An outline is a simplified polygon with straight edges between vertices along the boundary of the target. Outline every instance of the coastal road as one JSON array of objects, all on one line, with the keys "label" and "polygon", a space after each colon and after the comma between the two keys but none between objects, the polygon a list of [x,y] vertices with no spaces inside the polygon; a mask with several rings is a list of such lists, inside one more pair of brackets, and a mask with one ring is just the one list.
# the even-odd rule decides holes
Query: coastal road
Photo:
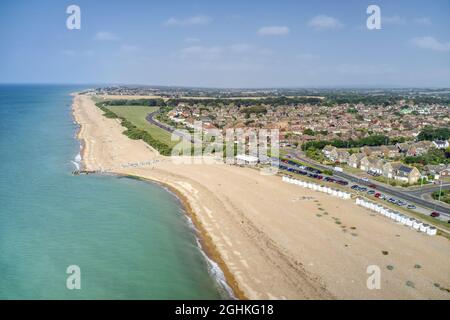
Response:
[{"label": "coastal road", "polygon": [[187,136],[180,132],[176,130],[172,127],[168,125],[162,123],[155,119],[154,120],[154,116],[158,114],[161,110],[159,109],[155,111],[150,113],[146,116],[146,119],[149,123],[159,127],[160,128],[170,133],[173,133],[182,138],[188,139],[192,142],[190,143],[195,143],[195,139],[189,135],[190,136]]},{"label": "coastal road", "polygon": [[[365,181],[358,177],[344,172],[333,171],[333,175],[347,180],[355,183],[369,187],[371,185],[375,185],[377,190],[386,193],[404,200],[429,209],[432,211],[437,211],[447,218],[450,218],[450,208],[444,205],[439,204],[428,200],[423,199],[407,192],[402,191],[374,181]],[[333,170],[333,168],[331,167],[319,164],[311,160],[301,156],[298,152],[291,152],[289,155],[294,158],[309,165],[316,167],[322,170]]]},{"label": "coastal road", "polygon": [[[431,185],[426,185],[416,189],[405,191],[406,192],[412,195],[416,196],[421,197],[426,194],[430,194],[436,191],[439,191],[441,187],[439,184],[435,184]],[[446,183],[448,184],[442,184],[442,190],[450,190],[450,184]]]}]

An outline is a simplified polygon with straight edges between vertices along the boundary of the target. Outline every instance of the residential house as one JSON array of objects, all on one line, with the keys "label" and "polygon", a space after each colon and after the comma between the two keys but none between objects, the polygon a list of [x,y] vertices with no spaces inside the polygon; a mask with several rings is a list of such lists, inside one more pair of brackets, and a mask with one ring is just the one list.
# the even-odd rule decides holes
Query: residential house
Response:
[{"label": "residential house", "polygon": [[420,142],[413,143],[409,148],[406,153],[407,156],[419,156],[424,154],[428,152],[429,150],[433,145],[430,141],[418,141]]},{"label": "residential house", "polygon": [[367,156],[383,156],[384,154],[382,147],[378,146],[366,146],[361,148],[361,152],[365,154]]},{"label": "residential house", "polygon": [[437,180],[443,177],[445,177],[450,176],[450,165],[440,164],[438,165],[425,165],[423,168],[424,175],[425,174],[434,176],[434,179]]},{"label": "residential house", "polygon": [[399,162],[387,162],[383,167],[383,176],[387,177],[387,178],[401,181],[410,184],[416,183],[420,179],[421,175],[419,170],[414,167],[407,166]]},{"label": "residential house", "polygon": [[330,158],[330,154],[334,151],[338,149],[337,148],[331,145],[326,145],[322,150],[322,152],[326,158]]},{"label": "residential house", "polygon": [[383,172],[383,161],[379,158],[371,156],[366,156],[360,160],[360,169],[367,172],[372,172],[378,174],[382,174]]},{"label": "residential house", "polygon": [[344,150],[340,150],[340,149],[335,148],[329,153],[328,157],[331,161],[336,162],[343,163],[347,163],[350,155],[348,151]]},{"label": "residential house", "polygon": [[355,168],[359,168],[360,167],[361,159],[363,159],[366,155],[362,153],[355,153],[351,155],[350,155],[348,159],[348,165],[351,167]]},{"label": "residential house", "polygon": [[388,146],[381,146],[381,149],[383,153],[384,157],[389,158],[394,158],[399,156],[400,154],[399,150],[396,146],[390,145],[386,145]]}]

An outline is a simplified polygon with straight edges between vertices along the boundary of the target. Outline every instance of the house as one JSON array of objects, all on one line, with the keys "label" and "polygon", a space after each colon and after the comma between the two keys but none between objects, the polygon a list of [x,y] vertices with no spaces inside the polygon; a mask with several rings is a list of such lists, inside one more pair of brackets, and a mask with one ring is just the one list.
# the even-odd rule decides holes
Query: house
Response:
[{"label": "house", "polygon": [[450,176],[450,165],[438,164],[440,165],[424,165],[423,170],[424,174],[434,176],[434,179],[437,180],[443,177],[445,177]]},{"label": "house", "polygon": [[322,152],[326,158],[329,158],[331,153],[332,152],[336,150],[337,150],[337,148],[333,146],[329,145],[326,145],[322,150]]},{"label": "house", "polygon": [[365,156],[365,154],[361,153],[355,153],[351,155],[350,155],[347,162],[349,166],[354,168],[358,168],[360,167],[361,159],[363,159]]},{"label": "house", "polygon": [[419,156],[424,154],[428,152],[429,149],[433,146],[432,142],[428,141],[420,141],[415,143],[410,146],[406,153],[407,156]]},{"label": "house", "polygon": [[381,146],[381,149],[383,153],[384,157],[389,158],[394,158],[399,156],[400,154],[399,150],[396,146],[390,145],[386,146]]},{"label": "house", "polygon": [[383,172],[383,162],[380,158],[370,156],[366,156],[360,160],[360,169],[367,172],[372,172],[378,174],[382,174]]},{"label": "house", "polygon": [[361,148],[361,152],[365,154],[367,156],[383,156],[384,154],[382,147],[378,146],[366,146]]},{"label": "house", "polygon": [[445,149],[449,147],[449,142],[445,140],[437,140],[432,142],[434,146],[438,149]]},{"label": "house", "polygon": [[383,167],[383,176],[387,177],[387,178],[401,181],[410,184],[416,183],[421,177],[420,171],[416,168],[407,166],[399,162],[387,162]]},{"label": "house", "polygon": [[347,163],[350,155],[348,151],[344,150],[340,150],[340,149],[335,148],[329,153],[328,157],[331,161],[336,162],[343,163]]}]

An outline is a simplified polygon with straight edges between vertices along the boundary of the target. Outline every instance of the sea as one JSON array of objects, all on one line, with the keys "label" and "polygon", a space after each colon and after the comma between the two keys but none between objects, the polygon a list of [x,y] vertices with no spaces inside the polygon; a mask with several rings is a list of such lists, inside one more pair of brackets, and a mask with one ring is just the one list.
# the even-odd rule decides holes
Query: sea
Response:
[{"label": "sea", "polygon": [[176,196],[160,185],[129,178],[107,175],[72,175],[81,163],[80,142],[75,138],[78,127],[72,116],[70,93],[88,88],[88,86],[50,85],[0,85],[0,299],[231,299],[233,295],[219,267],[204,254],[196,230]]}]

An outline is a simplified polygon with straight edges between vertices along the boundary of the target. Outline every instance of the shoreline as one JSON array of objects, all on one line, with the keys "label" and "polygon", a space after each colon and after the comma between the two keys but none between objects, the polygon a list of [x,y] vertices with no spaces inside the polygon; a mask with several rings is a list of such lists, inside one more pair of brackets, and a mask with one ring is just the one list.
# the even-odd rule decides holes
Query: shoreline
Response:
[{"label": "shoreline", "polygon": [[[89,97],[77,95],[72,103],[73,117],[80,127],[77,138],[82,144],[82,161],[86,169],[96,173],[123,176],[161,185],[175,195],[193,226],[200,249],[210,263],[217,264],[224,275],[217,278],[222,288],[224,280],[238,299],[421,299],[435,298],[448,299],[446,292],[432,285],[437,282],[443,288],[450,287],[445,275],[450,268],[450,257],[444,255],[450,248],[447,238],[439,237],[427,238],[364,210],[351,201],[339,200],[313,191],[300,189],[282,182],[278,176],[262,176],[252,169],[208,164],[189,165],[173,163],[168,157],[162,157],[143,141],[130,139],[123,134],[123,129],[117,121],[106,118]],[[383,271],[384,290],[368,290],[366,284],[367,276],[366,267],[373,264],[380,266],[382,270],[388,265],[395,265],[395,271]],[[146,163],[141,166],[125,166],[130,163]],[[416,286],[412,289],[404,285],[411,282]],[[414,265],[426,265],[417,270]],[[389,252],[388,257],[382,252]]]},{"label": "shoreline", "polygon": [[[176,188],[166,183],[157,180],[135,175],[116,173],[107,173],[111,175],[135,179],[146,182],[157,184],[164,188],[170,190],[179,201],[185,215],[190,218],[196,229],[194,232],[198,234],[198,238],[201,246],[199,249],[204,251],[205,255],[212,261],[218,265],[224,276],[226,283],[232,291],[235,298],[239,300],[248,300],[235,278],[225,263],[210,236],[205,229],[189,203],[189,200]],[[78,126],[77,131],[74,138],[79,142],[81,147],[80,152],[81,157],[80,168],[82,170],[86,169],[85,159],[86,151],[86,143],[83,137],[81,137],[82,125],[77,120],[74,114],[73,106],[73,102],[72,100],[71,110],[72,118]],[[105,175],[105,173],[99,173],[96,174]],[[74,98],[77,94],[75,92],[73,96]]]},{"label": "shoreline", "polygon": [[235,298],[239,300],[248,300],[235,278],[225,263],[210,236],[207,232],[190,204],[188,199],[176,188],[166,183],[160,181],[147,178],[141,176],[116,173],[110,173],[111,175],[134,179],[145,182],[156,184],[166,189],[174,195],[180,203],[187,218],[190,218],[195,227],[194,233],[198,234],[201,247],[200,248],[207,256],[210,259],[218,265],[224,275],[226,283],[232,291]]}]

